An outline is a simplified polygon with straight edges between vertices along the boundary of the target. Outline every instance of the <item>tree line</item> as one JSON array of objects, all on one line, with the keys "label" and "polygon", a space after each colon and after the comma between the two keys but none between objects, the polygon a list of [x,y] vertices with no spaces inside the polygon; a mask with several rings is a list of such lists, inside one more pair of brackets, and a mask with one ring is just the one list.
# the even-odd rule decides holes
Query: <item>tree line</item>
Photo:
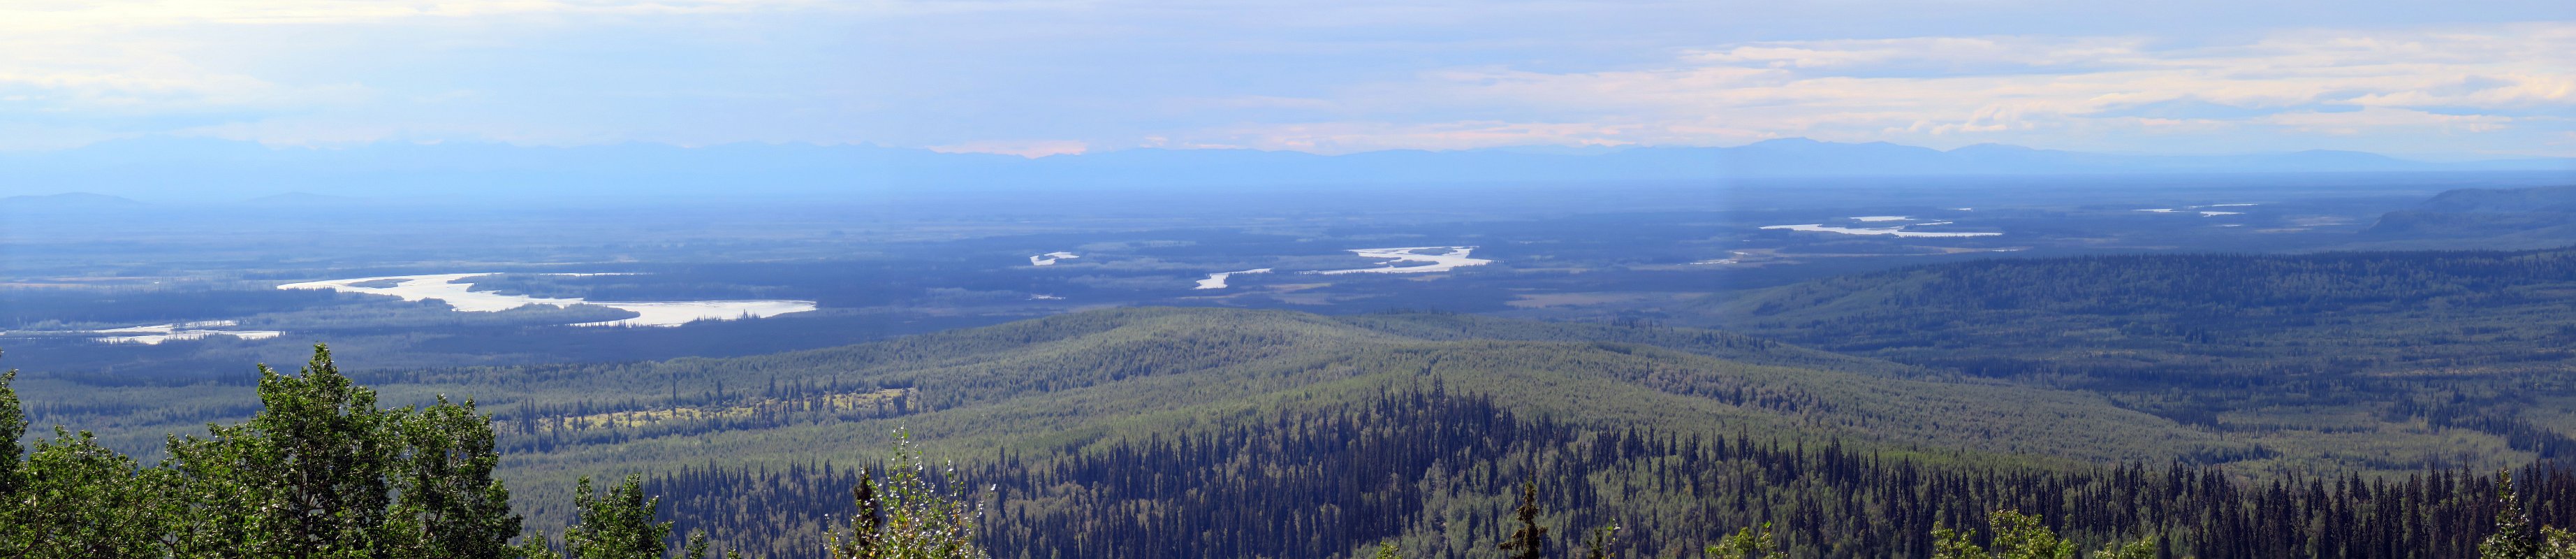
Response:
[{"label": "tree line", "polygon": [[[1526,481],[1547,525],[1588,530],[1616,525],[1616,557],[1690,557],[1748,527],[1765,526],[1781,557],[1930,557],[1965,546],[2011,545],[2022,528],[1970,531],[2004,521],[1998,511],[2017,511],[2076,550],[2143,547],[2150,556],[2212,559],[2473,557],[2497,529],[2491,519],[2518,504],[2538,523],[2576,527],[2576,471],[2540,463],[2523,469],[2511,504],[2493,498],[2498,475],[2453,468],[2371,479],[2355,475],[2248,480],[2218,468],[2180,463],[2053,467],[1936,454],[1871,452],[1840,444],[1591,427],[1563,418],[1518,414],[1486,396],[1450,393],[1434,384],[1390,391],[1364,405],[1282,411],[1198,434],[1156,435],[1028,452],[1002,451],[960,467],[961,475],[994,489],[984,542],[1003,558],[1370,557],[1387,543],[1420,558],[1494,557],[1493,539],[1516,530],[1516,499]],[[650,476],[645,486],[682,504],[671,517],[683,527],[704,529],[747,550],[778,554],[817,545],[820,529],[785,527],[763,519],[848,514],[847,501],[826,493],[860,474],[819,463],[778,469],[739,469],[710,464]]]},{"label": "tree line", "polygon": [[[259,412],[241,424],[211,426],[205,436],[170,436],[166,458],[147,466],[63,428],[0,459],[0,555],[30,557],[439,557],[583,558],[706,557],[721,540],[729,555],[869,557],[1383,557],[1963,557],[2268,558],[2569,557],[2576,535],[2545,526],[2576,526],[2576,471],[2539,463],[2515,472],[2430,471],[2403,477],[2292,477],[2255,481],[2187,464],[2046,467],[1951,455],[1868,451],[1830,441],[1771,440],[1591,426],[1570,418],[1520,414],[1489,396],[1449,392],[1439,380],[1388,388],[1372,401],[1280,407],[1219,428],[1000,453],[964,464],[933,466],[898,432],[895,455],[879,464],[756,470],[713,464],[576,489],[577,521],[557,535],[527,531],[499,478],[493,419],[463,401],[391,409],[337,370],[326,348],[295,375],[261,368]],[[6,378],[0,375],[0,437],[21,440],[28,422]]]}]

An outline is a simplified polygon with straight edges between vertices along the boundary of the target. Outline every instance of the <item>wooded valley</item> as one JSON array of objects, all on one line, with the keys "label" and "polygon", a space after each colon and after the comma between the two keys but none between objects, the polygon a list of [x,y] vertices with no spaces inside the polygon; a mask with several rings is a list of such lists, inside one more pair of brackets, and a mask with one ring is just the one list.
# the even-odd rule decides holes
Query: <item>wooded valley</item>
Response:
[{"label": "wooded valley", "polygon": [[[559,535],[597,515],[580,482],[639,474],[634,494],[658,496],[671,550],[704,533],[715,551],[798,557],[828,545],[856,509],[849,491],[881,476],[890,432],[916,433],[926,464],[955,464],[954,480],[927,485],[983,507],[975,544],[999,557],[1360,557],[1391,543],[1407,557],[1488,557],[1516,524],[1517,486],[1536,484],[1533,504],[1569,554],[1588,531],[1617,526],[1609,557],[1691,556],[1746,529],[1767,525],[1781,552],[1793,557],[1932,556],[1945,546],[1933,531],[1992,525],[2000,511],[2020,511],[2084,551],[2143,541],[2162,557],[2470,557],[2496,530],[2495,471],[2520,468],[2520,498],[2540,525],[2576,525],[2576,479],[2551,461],[2567,449],[2556,343],[2576,322],[2561,300],[2570,251],[2061,258],[1941,264],[1813,281],[1707,302],[1702,319],[1743,333],[1644,322],[1545,322],[1426,311],[1341,315],[1212,308],[1115,308],[788,354],[621,363],[355,371],[346,375],[394,406],[470,401],[489,418],[491,474],[528,530]],[[99,447],[133,454],[136,465],[189,458],[162,435],[255,416],[266,388],[223,382],[181,387],[84,383],[49,376],[17,383],[31,424],[95,430]]]}]

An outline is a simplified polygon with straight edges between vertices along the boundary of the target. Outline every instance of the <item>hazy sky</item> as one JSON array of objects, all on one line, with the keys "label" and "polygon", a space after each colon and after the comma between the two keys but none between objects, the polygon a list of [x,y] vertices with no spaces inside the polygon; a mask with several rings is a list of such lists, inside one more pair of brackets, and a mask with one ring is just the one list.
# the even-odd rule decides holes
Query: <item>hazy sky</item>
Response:
[{"label": "hazy sky", "polygon": [[2576,1],[1881,1],[1489,2],[1314,0],[1284,2],[628,0],[11,0],[0,3],[0,149],[54,148],[151,133],[309,144],[391,141],[496,141],[526,144],[802,142],[853,143],[1036,155],[1142,147],[1240,147],[1333,153],[1392,148],[1452,149],[1517,145],[1733,145],[1782,136],[1949,147],[1988,142],[2095,151],[2186,154],[2345,148],[2432,158],[2576,155]]}]

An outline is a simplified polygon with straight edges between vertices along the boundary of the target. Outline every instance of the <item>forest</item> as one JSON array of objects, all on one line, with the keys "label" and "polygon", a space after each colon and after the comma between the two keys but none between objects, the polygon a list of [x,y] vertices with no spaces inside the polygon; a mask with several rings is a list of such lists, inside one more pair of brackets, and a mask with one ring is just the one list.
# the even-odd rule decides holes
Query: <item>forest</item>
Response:
[{"label": "forest", "polygon": [[[348,557],[703,558],[719,546],[725,557],[1541,557],[2163,557],[2236,558],[2559,557],[2576,550],[2576,537],[2553,527],[2576,524],[2576,471],[2544,463],[2495,473],[2440,469],[2401,477],[2246,480],[2206,466],[1949,464],[1810,441],[1597,428],[1515,413],[1487,395],[1453,392],[1439,376],[1333,410],[1279,414],[1239,428],[1035,455],[1003,453],[964,466],[928,460],[898,431],[891,458],[852,467],[825,463],[773,471],[709,467],[627,478],[602,493],[584,476],[573,495],[578,519],[553,538],[525,527],[502,480],[492,421],[469,401],[389,408],[338,370],[328,350],[320,348],[296,375],[261,368],[259,412],[246,422],[168,441],[168,458],[150,467],[62,428],[0,461],[0,551],[23,557]],[[19,440],[27,424],[11,375],[0,376],[0,435]]]},{"label": "forest", "polygon": [[[2076,556],[2237,557],[2472,557],[2497,539],[2549,541],[2495,520],[2527,512],[2533,526],[2576,525],[2576,476],[2558,466],[2571,448],[2551,340],[2576,326],[2555,298],[2569,251],[2090,257],[1941,264],[1806,282],[1710,302],[1700,311],[1732,332],[1639,320],[1548,322],[1430,311],[1332,315],[1222,308],[1111,308],[789,353],[627,362],[350,370],[344,378],[387,409],[377,450],[405,457],[447,447],[456,461],[370,461],[388,497],[370,519],[406,518],[405,488],[441,478],[445,487],[506,487],[502,545],[564,547],[604,519],[654,528],[662,549],[686,553],[695,534],[715,553],[802,557],[845,542],[867,499],[899,472],[885,451],[899,431],[921,478],[910,492],[974,511],[973,544],[997,557],[1378,557],[1497,557],[1508,535],[1549,528],[1552,556],[1698,557],[1712,545],[1777,549],[1783,557],[1947,557],[1961,549],[2020,547],[2041,530]],[[286,375],[265,371],[253,378],[174,386],[43,376],[16,380],[25,425],[86,428],[30,437],[29,464],[71,456],[102,457],[86,473],[129,471],[139,485],[94,497],[274,493],[178,489],[260,485],[188,469],[214,451],[252,456],[256,441]],[[145,532],[202,521],[173,515],[127,515]],[[184,503],[190,511],[248,510],[246,504]],[[2496,497],[2509,467],[2514,498]],[[381,530],[373,541],[417,541]]]},{"label": "forest", "polygon": [[[2283,471],[2357,469],[2394,471],[2478,463],[2509,454],[2520,459],[2561,457],[2572,448],[2562,434],[2576,425],[2559,412],[2576,394],[2561,372],[2576,331],[2576,309],[2565,296],[2576,291],[2576,250],[2341,252],[2297,255],[2148,255],[1999,260],[1912,267],[1811,281],[1709,303],[1691,313],[1699,323],[1858,356],[1874,357],[1958,374],[2103,394],[2118,405],[2198,427],[2242,435],[2285,456],[2266,467]],[[2427,435],[2448,428],[2488,433],[2509,448],[2469,451]]]}]

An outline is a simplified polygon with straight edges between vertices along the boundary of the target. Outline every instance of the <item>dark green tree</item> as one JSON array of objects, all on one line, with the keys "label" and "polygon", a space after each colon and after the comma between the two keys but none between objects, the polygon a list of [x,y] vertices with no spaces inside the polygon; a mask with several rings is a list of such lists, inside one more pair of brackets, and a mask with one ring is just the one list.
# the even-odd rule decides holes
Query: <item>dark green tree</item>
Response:
[{"label": "dark green tree", "polygon": [[493,475],[499,463],[489,416],[474,414],[472,401],[456,406],[440,395],[437,402],[400,422],[400,437],[409,450],[399,478],[390,531],[404,544],[392,550],[396,556],[423,558],[462,557],[503,557],[514,553],[507,542],[521,533],[521,518],[510,510],[508,490]]},{"label": "dark green tree", "polygon": [[[2077,546],[2073,541],[2062,538],[2044,524],[2039,516],[2023,514],[2012,510],[1997,510],[1988,517],[1993,534],[1991,550],[1974,543],[1971,536],[1945,527],[1933,531],[1934,559],[2072,559],[2077,556]],[[2149,559],[2156,556],[2156,548],[2151,537],[2125,543],[2113,543],[2089,556],[2103,559]]]},{"label": "dark green tree", "polygon": [[2544,557],[2541,534],[2532,527],[2529,515],[2516,495],[2510,470],[2499,471],[2495,488],[2495,498],[2497,502],[2496,530],[2481,542],[2479,550],[2481,559],[2539,559]]},{"label": "dark green tree", "polygon": [[579,518],[577,524],[566,528],[563,536],[566,554],[570,559],[654,559],[662,557],[667,550],[671,523],[655,521],[654,509],[659,505],[659,498],[649,499],[642,494],[640,476],[631,475],[603,496],[596,496],[588,477],[580,478],[575,494],[575,505]]},{"label": "dark green tree", "polygon": [[930,477],[931,467],[904,429],[893,432],[893,452],[882,466],[886,475],[880,478],[868,473],[851,493],[858,509],[847,525],[848,536],[833,534],[827,550],[837,559],[982,559],[990,555],[975,541],[984,512],[982,499],[967,494],[951,467],[942,467],[936,484]]},{"label": "dark green tree", "polygon": [[0,459],[0,556],[38,558],[134,557],[158,555],[163,515],[151,513],[161,505],[161,492],[151,483],[165,476],[139,475],[132,459],[99,445],[88,431],[74,434],[57,427],[53,439],[34,441],[34,452],[24,453],[18,443],[28,425],[13,387],[15,371],[0,374],[0,438],[8,444]]},{"label": "dark green tree", "polygon": [[395,468],[401,461],[403,411],[379,409],[374,392],[356,385],[338,371],[327,348],[317,345],[312,359],[298,376],[283,375],[263,364],[257,391],[265,407],[244,424],[228,426],[209,425],[209,437],[172,437],[168,465],[179,473],[181,490],[191,505],[176,513],[183,520],[176,546],[182,555],[296,558],[378,556],[401,546],[391,528]]},{"label": "dark green tree", "polygon": [[[520,547],[508,543],[521,532],[522,519],[510,511],[508,490],[493,475],[500,462],[490,417],[443,397],[424,408],[379,408],[376,394],[340,374],[327,347],[317,345],[312,360],[295,376],[260,366],[261,410],[242,425],[210,425],[207,437],[169,437],[167,460],[149,468],[98,444],[89,433],[56,428],[55,438],[36,441],[32,454],[15,445],[27,423],[13,387],[14,373],[0,374],[0,431],[11,443],[0,459],[0,557],[394,558],[398,559],[558,557],[539,534]],[[670,523],[654,523],[654,502],[643,500],[637,475],[595,500],[585,478],[577,498],[582,523],[565,532],[567,549],[580,559],[660,558],[666,552]],[[709,545],[701,534],[689,541],[686,557],[701,558]]]},{"label": "dark green tree", "polygon": [[[668,554],[672,522],[655,522],[660,498],[646,498],[641,487],[642,475],[630,475],[603,495],[598,494],[587,476],[580,478],[575,491],[576,524],[566,528],[562,535],[562,549],[560,553],[545,546],[546,537],[540,532],[515,551],[531,559],[662,559]],[[708,546],[704,533],[691,534],[681,558],[704,559]]]},{"label": "dark green tree", "polygon": [[57,428],[54,439],[37,441],[24,466],[29,475],[7,507],[0,507],[0,555],[15,557],[137,557],[162,555],[162,537],[168,516],[154,513],[168,502],[163,497],[166,472],[139,469],[132,459],[99,445],[88,431],[75,434]]},{"label": "dark green tree", "polygon": [[1610,559],[1615,552],[1617,524],[1593,529],[1587,540],[1584,559]]},{"label": "dark green tree", "polygon": [[8,443],[5,450],[0,450],[0,497],[16,496],[24,474],[22,449],[17,442],[24,437],[28,422],[23,412],[19,399],[11,386],[18,372],[14,369],[0,374],[0,440]]},{"label": "dark green tree", "polygon": [[1548,553],[1548,529],[1538,523],[1537,489],[1535,482],[1525,482],[1522,487],[1519,505],[1514,512],[1521,527],[1496,547],[1503,551],[1510,552],[1513,559],[1544,559]]},{"label": "dark green tree", "polygon": [[875,479],[873,473],[863,471],[860,482],[851,489],[852,500],[857,510],[850,518],[847,538],[834,534],[831,552],[834,558],[856,558],[865,557],[879,546],[882,514],[882,504],[876,496],[874,491]]}]

